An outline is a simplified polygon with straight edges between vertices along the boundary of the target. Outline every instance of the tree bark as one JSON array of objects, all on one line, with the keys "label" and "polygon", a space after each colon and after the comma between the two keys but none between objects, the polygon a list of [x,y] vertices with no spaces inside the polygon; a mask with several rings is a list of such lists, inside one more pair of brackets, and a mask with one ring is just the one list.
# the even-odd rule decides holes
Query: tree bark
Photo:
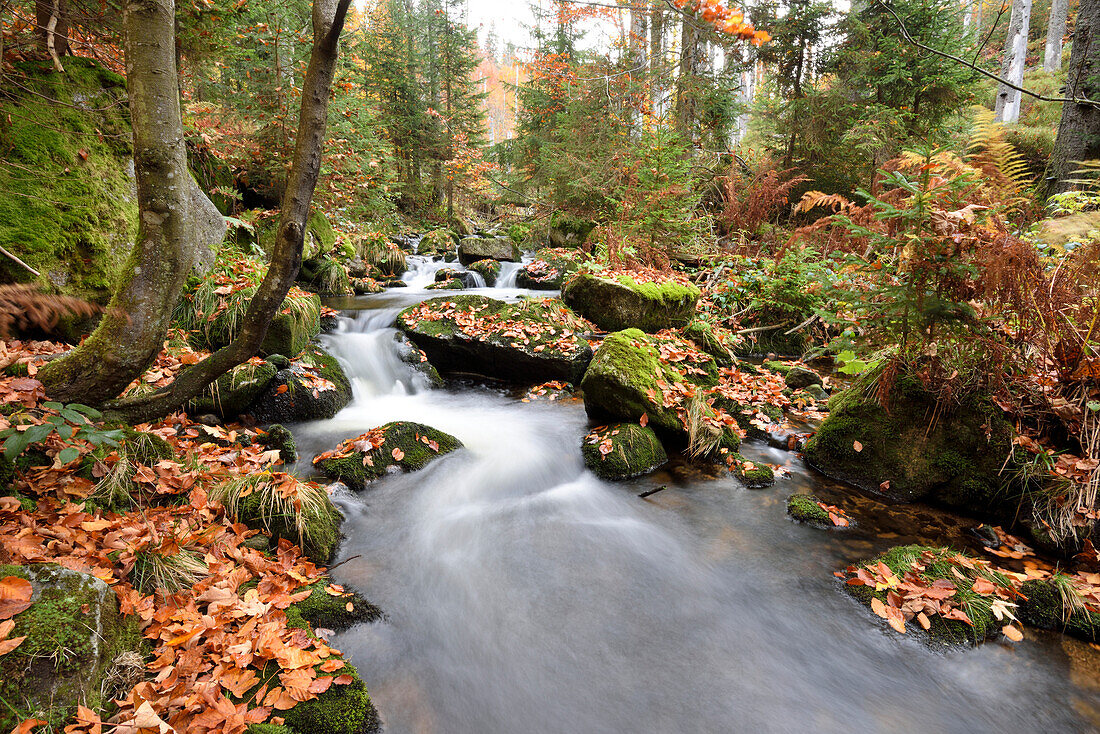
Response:
[{"label": "tree bark", "polygon": [[1069,0],[1052,0],[1045,46],[1043,67],[1046,72],[1057,73],[1061,69],[1063,46],[1063,38],[1065,33],[1069,4]]},{"label": "tree bark", "polygon": [[[649,13],[643,2],[631,9],[630,36],[628,40],[628,60],[629,76],[635,87],[630,92],[641,91],[648,74],[648,59],[647,48],[649,40],[648,35]],[[631,107],[632,128],[635,132],[640,133],[643,119],[642,110],[644,97],[640,96],[627,102]]]},{"label": "tree bark", "polygon": [[682,22],[680,67],[677,82],[676,118],[680,133],[687,141],[692,139],[698,115],[698,99],[699,73],[706,61],[704,32],[692,18],[685,16]]},{"label": "tree bark", "polygon": [[151,394],[106,405],[111,413],[132,421],[149,420],[165,415],[182,407],[212,382],[232,368],[246,361],[259,350],[272,319],[278,312],[299,271],[308,216],[321,165],[326,129],[329,99],[338,55],[338,42],[351,0],[315,0],[312,15],[314,41],[310,59],[303,82],[301,107],[294,155],[281,205],[275,244],[269,268],[250,304],[234,341],[182,373],[169,385]]},{"label": "tree bark", "polygon": [[664,6],[660,1],[652,4],[650,27],[650,105],[654,115],[660,117],[663,112],[664,92],[665,88],[664,75],[664,39],[665,23]]},{"label": "tree bark", "polygon": [[93,334],[68,356],[50,363],[40,374],[52,398],[63,402],[78,401],[97,405],[117,396],[153,361],[160,350],[177,300],[197,254],[192,215],[194,182],[188,170],[180,113],[174,37],[174,0],[130,0],[123,5],[123,25],[139,213],[138,236],[106,314]]},{"label": "tree bark", "polygon": [[[1073,186],[1069,181],[1079,162],[1100,159],[1100,109],[1093,105],[1064,102],[1054,150],[1047,171],[1048,195],[1069,190]],[[1076,21],[1065,94],[1070,99],[1100,99],[1100,0],[1082,0]]]},{"label": "tree bark", "polygon": [[[1032,5],[1032,0],[1014,0],[1010,19],[1000,77],[1018,86],[1022,86]],[[1020,109],[1021,93],[1017,90],[1001,85],[998,90],[995,107],[995,119],[1000,122],[1014,123],[1018,121]]]},{"label": "tree bark", "polygon": [[40,52],[49,56],[53,60],[56,69],[60,72],[64,71],[59,58],[69,54],[69,12],[65,0],[35,0],[35,20]]}]

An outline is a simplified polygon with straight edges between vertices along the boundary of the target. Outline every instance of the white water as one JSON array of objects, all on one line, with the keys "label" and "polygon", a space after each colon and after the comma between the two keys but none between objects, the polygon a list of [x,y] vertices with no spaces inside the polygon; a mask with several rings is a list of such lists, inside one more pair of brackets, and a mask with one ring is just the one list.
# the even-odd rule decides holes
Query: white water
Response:
[{"label": "white water", "polygon": [[[467,273],[473,280],[474,286],[468,290],[484,289],[488,287],[484,278],[479,272],[469,270],[456,261],[452,262],[416,255],[406,255],[407,270],[401,278],[411,290],[423,290],[434,282],[437,271],[443,268],[448,268]],[[524,265],[532,260],[529,256],[523,258],[522,262],[501,262],[501,269],[492,289],[515,289],[517,275]]]},{"label": "white water", "polygon": [[[389,734],[581,734],[775,732],[929,732],[1021,734],[1092,731],[1088,713],[1100,711],[1098,691],[1078,683],[1060,643],[1032,632],[1019,646],[991,643],[970,652],[932,653],[915,640],[884,631],[871,614],[840,592],[830,572],[898,540],[847,540],[788,522],[781,501],[794,486],[750,493],[731,479],[704,481],[662,475],[614,486],[597,481],[581,464],[579,445],[588,423],[579,405],[524,403],[486,387],[428,390],[397,356],[391,323],[398,309],[433,293],[390,293],[360,300],[373,306],[325,341],[354,378],[355,401],[332,420],[300,426],[295,435],[305,458],[388,420],[416,420],[456,435],[467,446],[412,474],[388,477],[342,505],[347,519],[336,580],[354,586],[387,612],[387,621],[355,628],[335,638],[365,678]],[[635,494],[663,483],[673,486],[644,502]],[[795,482],[816,481],[796,465]]]}]

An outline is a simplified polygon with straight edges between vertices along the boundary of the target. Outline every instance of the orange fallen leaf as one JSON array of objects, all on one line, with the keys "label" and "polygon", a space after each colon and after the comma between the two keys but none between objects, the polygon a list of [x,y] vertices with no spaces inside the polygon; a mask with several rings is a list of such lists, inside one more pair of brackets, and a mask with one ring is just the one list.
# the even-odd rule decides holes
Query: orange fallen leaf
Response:
[{"label": "orange fallen leaf", "polygon": [[642,427],[646,427],[649,421],[647,413],[643,413],[639,420],[639,425]]},{"label": "orange fallen leaf", "polygon": [[864,449],[862,443],[857,440],[858,441],[853,441],[853,448],[856,452],[860,452]]},{"label": "orange fallen leaf", "polygon": [[403,451],[399,448],[394,448],[391,453],[391,454],[395,461],[401,461],[405,455]]},{"label": "orange fallen leaf", "polygon": [[921,627],[925,630],[929,630],[931,625],[930,626],[930,621],[923,611],[916,615],[917,620]]},{"label": "orange fallen leaf", "polygon": [[0,620],[8,619],[30,607],[33,588],[29,581],[15,576],[7,576],[0,580]]},{"label": "orange fallen leaf", "polygon": [[1002,629],[1003,634],[1012,641],[1017,642],[1021,641],[1023,639],[1023,635],[1021,631],[1012,625],[1005,625]]},{"label": "orange fallen leaf", "polygon": [[278,386],[275,390],[275,394],[280,394],[284,393],[288,391],[288,385],[284,384]]}]

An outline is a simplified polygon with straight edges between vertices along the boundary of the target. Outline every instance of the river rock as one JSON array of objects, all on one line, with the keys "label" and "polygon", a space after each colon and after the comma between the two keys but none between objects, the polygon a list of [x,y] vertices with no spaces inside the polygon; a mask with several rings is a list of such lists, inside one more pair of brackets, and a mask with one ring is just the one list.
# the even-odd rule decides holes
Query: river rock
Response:
[{"label": "river rock", "polygon": [[683,335],[692,342],[702,351],[712,356],[720,367],[731,367],[737,363],[735,355],[724,339],[732,343],[733,335],[728,330],[720,329],[704,321],[697,319],[690,322],[683,330]]},{"label": "river rock", "polygon": [[493,237],[477,236],[462,238],[458,248],[459,261],[464,265],[468,265],[478,260],[485,259],[491,259],[499,261],[520,261],[521,253],[518,247],[507,237],[497,236]]},{"label": "river rock", "polygon": [[1013,431],[1000,409],[987,398],[971,396],[955,407],[937,406],[934,396],[925,391],[918,378],[902,374],[891,388],[889,413],[861,380],[829,400],[829,415],[803,449],[807,462],[829,476],[902,501],[930,500],[982,516],[995,516],[1016,507],[1018,501],[1002,493],[1009,471],[1002,472],[1012,448]]},{"label": "river rock", "polygon": [[466,372],[523,384],[534,384],[554,380],[578,383],[593,355],[588,342],[574,332],[582,325],[560,302],[529,300],[514,304],[476,295],[462,295],[452,297],[432,299],[403,311],[397,317],[396,326],[424,351],[431,362],[442,372]]},{"label": "river rock", "polygon": [[206,387],[201,395],[188,402],[187,411],[194,415],[215,414],[224,419],[232,419],[248,411],[249,407],[256,401],[275,377],[277,370],[275,366],[269,362],[256,358],[236,367]]},{"label": "river rock", "polygon": [[[700,352],[696,362],[686,360],[677,364],[661,362],[660,347],[694,353],[692,346],[675,336],[659,337],[649,335],[637,329],[629,329],[608,335],[596,351],[581,383],[585,406],[589,415],[598,420],[610,419],[637,424],[645,415],[647,423],[663,437],[686,446],[691,436],[691,413],[686,400],[666,407],[665,390],[671,395],[704,392],[700,389],[717,384],[717,368],[712,358]],[[722,430],[714,429],[714,443],[728,451],[738,449],[741,440],[734,426]],[[714,409],[702,402],[697,410],[700,418],[714,417]],[[712,428],[700,426],[700,430],[710,432]]]},{"label": "river rock", "polygon": [[1082,607],[1067,606],[1061,590],[1049,579],[1027,581],[1021,586],[1017,612],[1019,619],[1026,624],[1041,629],[1057,631],[1091,642],[1100,641],[1100,614],[1088,610]]},{"label": "river rock", "polygon": [[576,257],[568,255],[563,251],[558,251],[551,249],[544,249],[537,252],[533,261],[527,264],[517,273],[516,282],[517,287],[535,290],[560,290],[565,278],[577,270],[579,266]]},{"label": "river rock", "polygon": [[499,261],[491,259],[483,259],[474,262],[467,266],[467,270],[480,274],[488,287],[494,286],[501,269],[501,265]]},{"label": "river rock", "polygon": [[463,447],[457,438],[429,426],[412,422],[392,422],[361,435],[344,441],[333,451],[322,453],[314,459],[314,466],[327,477],[344,483],[352,490],[363,490],[367,484],[391,471],[413,471],[421,469],[434,459]]},{"label": "river rock", "polygon": [[265,423],[287,423],[331,418],[351,401],[352,395],[351,384],[337,360],[318,346],[312,345],[285,369],[280,369],[251,407],[249,411],[256,420]]},{"label": "river rock", "polygon": [[821,376],[813,370],[803,366],[795,365],[788,370],[785,376],[785,384],[792,389],[801,389],[808,388],[815,385],[820,386],[823,384]]},{"label": "river rock", "polygon": [[458,239],[452,234],[446,230],[442,229],[437,229],[424,234],[417,246],[416,253],[423,256],[438,257],[454,250]]},{"label": "river rock", "polygon": [[[38,718],[50,723],[54,731],[59,731],[80,704],[94,710],[102,710],[109,700],[128,693],[105,684],[112,669],[128,665],[141,674],[141,636],[136,616],[125,617],[120,613],[116,595],[106,583],[90,575],[67,569],[55,564],[31,566],[0,566],[0,578],[13,577],[29,582],[33,592],[30,606],[12,617],[15,626],[7,638],[27,637],[15,650],[0,657],[0,697],[5,704],[0,710],[0,730],[11,731],[25,718]],[[125,681],[131,678],[124,675],[119,679]]]},{"label": "river rock", "polygon": [[399,359],[404,363],[408,365],[423,378],[426,384],[431,387],[441,387],[444,383],[439,373],[431,363],[424,351],[415,345],[404,333],[397,331],[394,335],[394,339],[397,343],[397,351]]},{"label": "river rock", "polygon": [[792,494],[786,501],[787,514],[796,521],[822,529],[831,529],[835,527],[830,519],[828,511],[822,508],[817,497],[813,495],[797,494]]},{"label": "river rock", "polygon": [[659,439],[652,429],[633,423],[622,423],[596,429],[585,437],[582,444],[582,451],[586,466],[602,479],[613,481],[623,480],[647,474],[667,462],[668,457]]},{"label": "river rock", "polygon": [[668,328],[686,326],[692,319],[700,293],[696,287],[669,280],[662,283],[639,283],[626,276],[619,276],[614,279],[582,273],[573,277],[562,289],[562,299],[568,306],[606,330],[613,331],[636,328],[653,333]]}]

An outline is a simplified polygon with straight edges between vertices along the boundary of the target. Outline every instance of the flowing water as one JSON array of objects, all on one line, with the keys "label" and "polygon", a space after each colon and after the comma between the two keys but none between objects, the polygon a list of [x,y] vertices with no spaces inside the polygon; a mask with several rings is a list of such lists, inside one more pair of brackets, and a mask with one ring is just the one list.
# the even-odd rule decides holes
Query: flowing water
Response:
[{"label": "flowing water", "polygon": [[[325,341],[354,377],[355,401],[333,419],[301,426],[295,433],[307,458],[369,428],[397,419],[423,422],[460,437],[466,448],[437,460],[420,472],[386,478],[360,494],[340,499],[348,521],[334,576],[386,610],[387,620],[342,632],[333,643],[350,655],[366,681],[390,734],[588,734],[770,732],[1072,732],[1100,730],[1100,652],[1067,638],[1031,631],[1020,645],[993,641],[970,651],[933,652],[912,636],[896,635],[842,592],[831,572],[894,544],[927,538],[965,542],[965,522],[927,508],[890,507],[845,492],[808,472],[794,454],[750,442],[743,451],[751,458],[791,466],[792,476],[763,491],[746,490],[734,478],[708,478],[681,464],[647,478],[619,484],[602,483],[584,469],[579,448],[588,422],[579,402],[525,403],[506,391],[475,385],[430,390],[396,357],[392,320],[400,308],[437,293],[414,288],[403,289],[333,305],[360,309]],[[786,494],[804,488],[851,508],[864,530],[843,536],[796,525],[784,515]],[[482,291],[511,299],[520,293],[506,287]],[[636,494],[663,485],[669,487],[643,501]]]}]

